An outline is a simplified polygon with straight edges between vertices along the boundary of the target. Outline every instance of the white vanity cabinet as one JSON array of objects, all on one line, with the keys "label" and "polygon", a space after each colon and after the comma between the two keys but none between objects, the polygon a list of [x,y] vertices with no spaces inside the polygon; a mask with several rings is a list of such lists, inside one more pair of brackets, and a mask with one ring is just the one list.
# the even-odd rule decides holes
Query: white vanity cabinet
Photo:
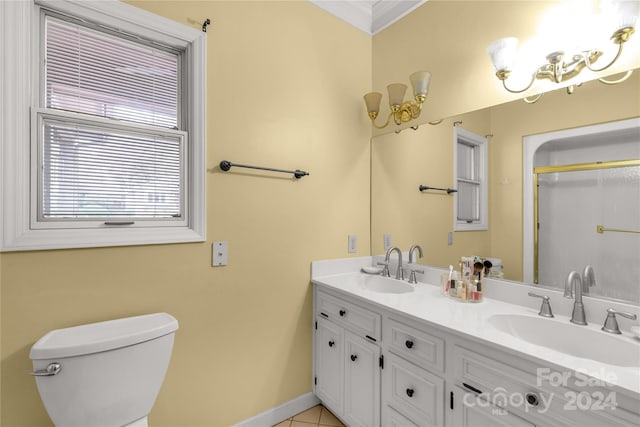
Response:
[{"label": "white vanity cabinet", "polygon": [[571,371],[562,371],[476,343],[452,337],[449,343],[453,353],[452,366],[454,387],[451,391],[453,406],[452,414],[455,426],[516,425],[601,427],[630,426],[640,425],[638,401],[633,402],[621,394],[596,384],[577,386],[587,377]]},{"label": "white vanity cabinet", "polygon": [[323,403],[349,426],[386,427],[482,427],[487,426],[594,427],[640,426],[640,399],[632,391],[613,385],[588,382],[578,366],[563,369],[522,352],[450,328],[443,322],[430,322],[367,297],[335,289],[321,283],[314,286],[315,333],[314,338],[314,391]]},{"label": "white vanity cabinet", "polygon": [[314,390],[319,399],[336,415],[350,426],[375,427],[380,426],[380,383],[381,355],[378,343],[380,339],[380,315],[349,301],[323,292],[316,289],[315,300],[316,309],[314,343]]}]

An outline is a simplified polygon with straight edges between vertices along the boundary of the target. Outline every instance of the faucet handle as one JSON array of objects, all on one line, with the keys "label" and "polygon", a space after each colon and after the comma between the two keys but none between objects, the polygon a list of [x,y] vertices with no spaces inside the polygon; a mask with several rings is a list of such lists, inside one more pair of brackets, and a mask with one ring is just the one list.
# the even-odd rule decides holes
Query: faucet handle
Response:
[{"label": "faucet handle", "polygon": [[545,317],[553,318],[554,316],[551,309],[549,296],[545,296],[541,295],[531,292],[527,294],[532,297],[542,298],[542,304],[539,312],[538,315]]},{"label": "faucet handle", "polygon": [[417,273],[425,274],[424,273],[424,269],[416,268],[414,268],[410,265],[409,264],[410,270],[410,276],[408,282],[411,284],[417,284],[416,272]]},{"label": "faucet handle", "polygon": [[603,327],[600,329],[606,332],[616,334],[621,334],[617,321],[616,314],[622,316],[631,320],[636,320],[638,315],[630,313],[618,311],[610,307],[607,311],[607,316],[604,323]]},{"label": "faucet handle", "polygon": [[377,262],[377,265],[383,266],[383,269],[381,273],[380,274],[384,277],[390,277],[389,267],[389,263],[387,262]]}]

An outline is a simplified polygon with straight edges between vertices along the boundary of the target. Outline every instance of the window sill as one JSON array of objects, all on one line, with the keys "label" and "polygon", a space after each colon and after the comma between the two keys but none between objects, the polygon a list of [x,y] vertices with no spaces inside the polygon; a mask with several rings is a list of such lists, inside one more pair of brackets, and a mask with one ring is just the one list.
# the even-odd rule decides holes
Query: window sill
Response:
[{"label": "window sill", "polygon": [[29,230],[17,235],[12,239],[6,239],[0,252],[79,248],[123,246],[201,242],[206,240],[204,234],[182,227],[150,227],[142,229],[129,228],[107,229],[81,229],[43,230]]}]

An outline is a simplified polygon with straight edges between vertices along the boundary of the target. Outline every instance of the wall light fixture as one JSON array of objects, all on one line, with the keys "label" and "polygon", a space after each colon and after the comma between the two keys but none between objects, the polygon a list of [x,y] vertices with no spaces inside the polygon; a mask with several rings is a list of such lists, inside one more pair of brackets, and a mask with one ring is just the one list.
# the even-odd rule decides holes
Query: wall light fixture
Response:
[{"label": "wall light fixture", "polygon": [[[404,97],[407,87],[404,83],[392,83],[387,86],[390,111],[385,123],[380,126],[374,122],[379,113],[382,94],[378,92],[367,93],[364,98],[368,114],[374,127],[380,129],[388,126],[392,117],[396,126],[419,117],[422,109],[422,105],[426,99],[431,78],[431,74],[427,71],[417,71],[410,75],[410,81],[412,85],[415,101],[404,101]],[[417,126],[411,128],[417,129]]]},{"label": "wall light fixture", "polygon": [[[634,31],[640,8],[640,2],[636,0],[603,0],[601,4],[602,14],[598,17],[598,21],[591,19],[581,19],[573,13],[569,16],[564,16],[554,24],[545,26],[540,38],[548,40],[541,43],[546,54],[546,63],[536,68],[531,75],[529,83],[520,89],[514,89],[507,86],[507,81],[513,71],[517,55],[518,38],[513,37],[506,37],[495,41],[487,48],[487,52],[491,58],[498,79],[502,81],[504,89],[512,93],[521,93],[532,87],[536,80],[547,79],[557,83],[568,80],[576,76],[585,68],[595,72],[604,71],[613,65],[621,55],[624,43],[628,41]],[[604,53],[594,47],[578,48],[589,36],[583,34],[597,33],[597,30],[608,23],[613,32],[610,38],[613,43],[618,45],[617,53],[613,59],[606,65],[597,68],[593,66]],[[584,33],[580,33],[579,28],[566,28],[569,21],[582,25]],[[574,41],[560,40],[563,32]],[[620,83],[623,79],[614,82],[602,81],[609,84]]]}]

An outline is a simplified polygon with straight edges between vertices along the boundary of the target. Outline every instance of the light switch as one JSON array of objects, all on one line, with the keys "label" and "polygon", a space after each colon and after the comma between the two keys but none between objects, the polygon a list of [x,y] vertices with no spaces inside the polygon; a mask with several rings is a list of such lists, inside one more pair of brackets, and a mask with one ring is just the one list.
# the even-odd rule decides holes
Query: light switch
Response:
[{"label": "light switch", "polygon": [[219,241],[217,242],[213,242],[212,247],[212,267],[219,266],[223,266],[227,265],[228,261],[228,241]]},{"label": "light switch", "polygon": [[349,235],[348,238],[348,253],[356,253],[357,251],[357,236],[355,235]]},{"label": "light switch", "polygon": [[391,235],[389,234],[384,234],[383,236],[384,250],[388,250],[391,246]]}]

